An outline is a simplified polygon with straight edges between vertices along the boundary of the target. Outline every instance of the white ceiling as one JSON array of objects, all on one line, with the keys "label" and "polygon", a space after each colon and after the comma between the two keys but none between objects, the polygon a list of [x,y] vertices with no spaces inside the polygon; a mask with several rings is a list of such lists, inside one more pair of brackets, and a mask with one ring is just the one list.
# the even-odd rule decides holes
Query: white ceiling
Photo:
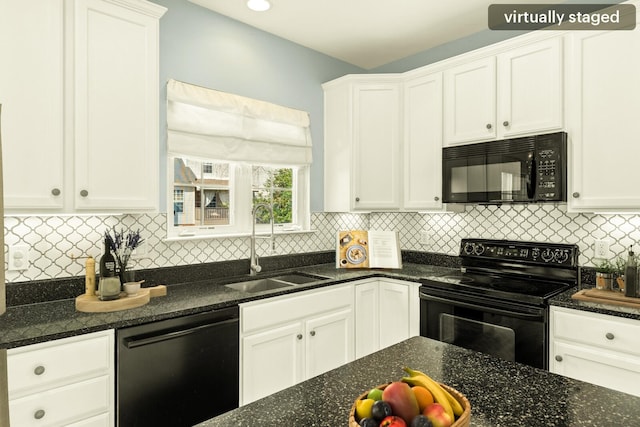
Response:
[{"label": "white ceiling", "polygon": [[[371,69],[412,55],[453,40],[487,29],[487,7],[493,3],[532,3],[531,0],[336,0],[271,0],[272,8],[265,12],[255,12],[246,8],[246,0],[188,0],[216,12],[283,38],[365,69]],[[559,3],[562,1],[544,0],[533,3]]]}]

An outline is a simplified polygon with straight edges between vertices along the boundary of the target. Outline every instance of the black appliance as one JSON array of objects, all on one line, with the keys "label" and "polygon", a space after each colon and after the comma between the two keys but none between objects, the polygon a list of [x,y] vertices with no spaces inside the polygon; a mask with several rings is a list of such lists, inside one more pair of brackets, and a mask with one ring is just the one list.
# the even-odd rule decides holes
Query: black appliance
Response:
[{"label": "black appliance", "polygon": [[563,132],[443,148],[443,203],[467,203],[490,204],[540,202],[557,202],[566,201],[567,161],[567,134]]},{"label": "black appliance", "polygon": [[145,324],[117,330],[117,417],[119,426],[170,426],[175,427],[192,426],[227,411],[238,407],[239,391],[239,306],[228,308]]},{"label": "black appliance", "polygon": [[461,271],[450,275],[427,277],[421,280],[420,295],[420,335],[539,368],[548,369],[548,299],[578,284],[579,280],[578,253],[577,245],[482,239],[462,239],[460,250],[462,265]]}]

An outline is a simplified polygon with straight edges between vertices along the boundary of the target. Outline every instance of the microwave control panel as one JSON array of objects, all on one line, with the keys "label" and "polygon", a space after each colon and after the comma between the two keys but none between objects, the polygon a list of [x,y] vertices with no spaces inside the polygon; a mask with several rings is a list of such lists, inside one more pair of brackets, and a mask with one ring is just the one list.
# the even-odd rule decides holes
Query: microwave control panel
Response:
[{"label": "microwave control panel", "polygon": [[536,186],[537,200],[562,200],[565,192],[564,173],[563,169],[565,162],[564,158],[566,151],[564,141],[554,140],[547,140],[543,139],[536,141],[535,157],[536,163]]}]

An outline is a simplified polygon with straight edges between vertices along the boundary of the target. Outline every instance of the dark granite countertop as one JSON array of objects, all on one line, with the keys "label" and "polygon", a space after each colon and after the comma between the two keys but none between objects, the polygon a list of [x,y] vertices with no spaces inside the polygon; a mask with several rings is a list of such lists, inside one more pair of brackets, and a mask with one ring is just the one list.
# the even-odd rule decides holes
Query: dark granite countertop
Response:
[{"label": "dark granite countertop", "polygon": [[[417,281],[422,277],[450,273],[453,268],[415,263],[404,263],[402,269],[390,270],[359,269],[355,270],[337,269],[334,264],[323,264],[269,272],[255,277],[237,276],[167,285],[167,296],[152,298],[150,302],[142,307],[106,313],[87,313],[75,311],[75,298],[8,307],[6,314],[0,318],[0,348],[11,348],[100,330],[126,327],[226,307],[253,300],[306,290],[369,277],[386,277]],[[285,271],[297,271],[320,275],[328,278],[310,284],[251,294],[233,290],[223,285],[231,282],[275,275]]]},{"label": "dark granite countertop", "polygon": [[571,299],[571,296],[579,290],[577,286],[554,297],[550,301],[550,305],[574,309],[578,310],[627,318],[636,320],[640,320],[640,310],[635,308],[625,307],[608,304],[604,304]]},{"label": "dark granite countertop", "polygon": [[262,399],[199,424],[200,427],[235,426],[347,426],[350,408],[357,396],[374,386],[397,380],[403,376],[402,365],[423,371],[437,380],[454,388],[465,395],[471,403],[471,426],[484,427],[548,426],[552,427],[611,426],[637,426],[640,419],[640,398],[558,375],[536,368],[495,358],[491,356],[421,337],[414,337]]}]

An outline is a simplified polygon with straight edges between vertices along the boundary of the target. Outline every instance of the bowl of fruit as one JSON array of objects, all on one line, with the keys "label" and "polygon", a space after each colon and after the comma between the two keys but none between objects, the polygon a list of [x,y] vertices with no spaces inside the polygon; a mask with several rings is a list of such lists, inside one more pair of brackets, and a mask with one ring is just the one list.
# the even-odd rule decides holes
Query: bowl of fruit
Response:
[{"label": "bowl of fruit", "polygon": [[408,375],[397,381],[377,386],[358,396],[351,408],[349,423],[349,427],[468,427],[470,423],[470,415],[471,407],[467,398],[456,390],[446,385],[438,383],[422,372],[404,367]]}]

